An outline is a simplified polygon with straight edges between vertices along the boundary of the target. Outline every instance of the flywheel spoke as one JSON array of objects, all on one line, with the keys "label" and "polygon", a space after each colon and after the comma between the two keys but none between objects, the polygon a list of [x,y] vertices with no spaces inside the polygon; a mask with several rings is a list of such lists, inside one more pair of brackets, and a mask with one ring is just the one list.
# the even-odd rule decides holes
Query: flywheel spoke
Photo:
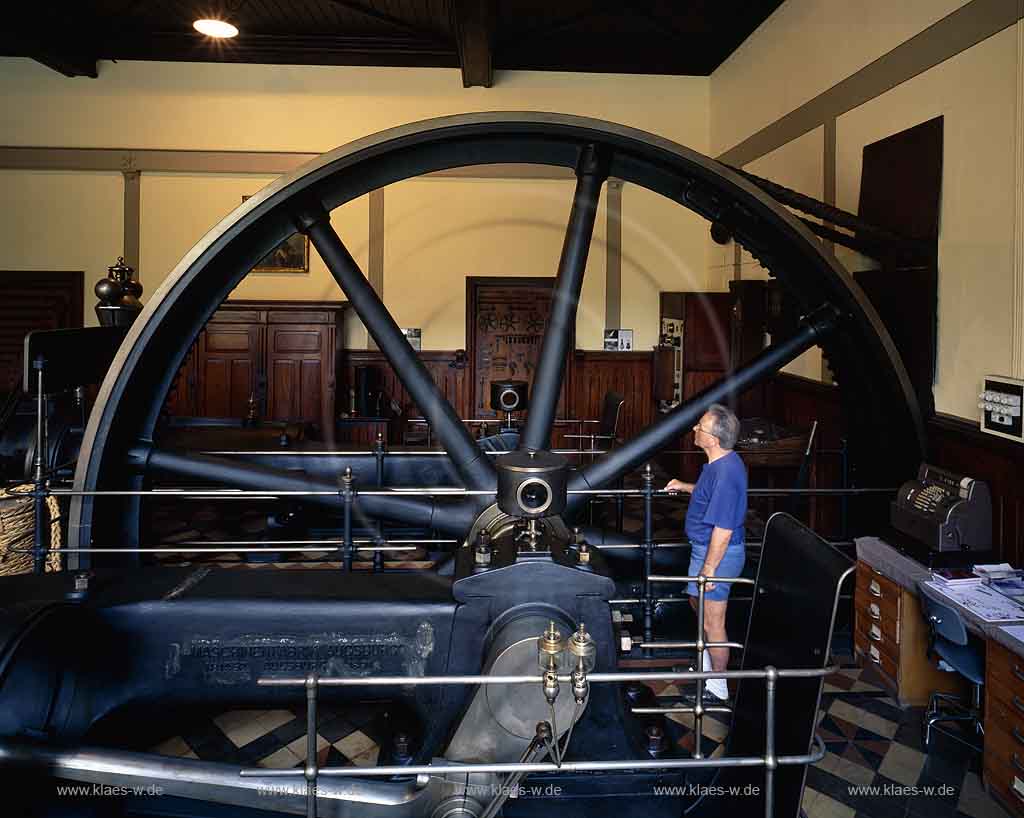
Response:
[{"label": "flywheel spoke", "polygon": [[[816,344],[834,328],[836,320],[835,310],[826,306],[804,319],[804,325],[792,336],[763,350],[760,354],[739,369],[720,379],[677,407],[622,445],[608,452],[583,470],[575,472],[569,486],[570,490],[606,488],[671,444],[695,424],[711,404],[723,402],[773,375]],[[570,514],[586,502],[586,495],[569,495],[566,514]]]},{"label": "flywheel spoke", "polygon": [[565,372],[565,363],[574,329],[578,305],[602,187],[608,175],[608,160],[606,155],[594,146],[586,146],[577,167],[577,184],[566,230],[552,300],[552,304],[532,385],[529,410],[521,443],[522,448],[534,450],[549,449],[552,429]]},{"label": "flywheel spoke", "polygon": [[434,381],[388,310],[370,284],[330,223],[329,213],[321,206],[314,206],[297,213],[297,225],[302,232],[306,233],[378,346],[444,446],[466,486],[472,489],[492,489],[496,483],[495,471]]}]

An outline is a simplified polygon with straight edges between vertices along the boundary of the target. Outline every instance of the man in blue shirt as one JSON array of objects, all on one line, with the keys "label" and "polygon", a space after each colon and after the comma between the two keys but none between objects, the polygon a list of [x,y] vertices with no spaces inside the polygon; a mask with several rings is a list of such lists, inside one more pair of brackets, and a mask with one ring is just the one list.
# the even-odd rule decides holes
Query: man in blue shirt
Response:
[{"label": "man in blue shirt", "polygon": [[[740,424],[735,414],[721,404],[712,404],[693,428],[695,443],[707,456],[708,462],[702,469],[696,484],[673,479],[664,488],[671,492],[692,493],[685,520],[685,530],[692,547],[688,575],[712,577],[736,577],[741,575],[745,560],[744,523],[747,507],[747,475],[745,465],[733,449],[739,434]],[[705,586],[704,624],[705,638],[712,642],[728,642],[725,624],[726,609],[732,584],[708,582]],[[727,670],[729,657],[729,648],[711,648],[704,652],[704,670]],[[729,697],[725,679],[707,680],[706,689],[721,700]],[[698,593],[696,583],[688,583],[690,602],[696,611]]]}]

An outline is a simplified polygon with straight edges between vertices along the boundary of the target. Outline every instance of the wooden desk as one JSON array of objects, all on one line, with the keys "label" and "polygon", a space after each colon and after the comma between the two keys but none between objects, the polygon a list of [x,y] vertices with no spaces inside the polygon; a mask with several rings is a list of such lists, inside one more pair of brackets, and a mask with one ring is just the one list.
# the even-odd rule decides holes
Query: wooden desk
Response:
[{"label": "wooden desk", "polygon": [[[877,538],[857,538],[857,587],[855,597],[855,647],[859,655],[879,666],[901,704],[925,704],[931,691],[961,687],[955,692],[967,696],[967,685],[958,674],[940,672],[926,659],[927,631],[917,598],[919,593],[929,593],[917,584],[931,579],[931,571]],[[980,619],[971,611],[943,596],[939,600],[957,609],[968,629],[985,640],[986,664],[984,711],[984,780],[988,791],[1014,815],[1024,816],[1024,643],[1003,629],[1004,625],[1024,624],[1024,621],[991,623]],[[879,627],[873,636],[866,634],[861,625]],[[1020,780],[1020,793],[1014,788],[1014,779]],[[879,617],[866,607],[874,604]],[[894,647],[892,637],[899,636]]]}]

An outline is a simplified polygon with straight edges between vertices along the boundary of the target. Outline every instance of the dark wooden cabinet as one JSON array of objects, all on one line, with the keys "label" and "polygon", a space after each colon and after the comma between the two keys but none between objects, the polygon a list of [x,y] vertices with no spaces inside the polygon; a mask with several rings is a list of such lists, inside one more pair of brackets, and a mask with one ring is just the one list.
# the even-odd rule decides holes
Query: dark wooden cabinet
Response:
[{"label": "dark wooden cabinet", "polygon": [[174,415],[243,418],[249,414],[250,401],[254,399],[260,419],[314,423],[328,435],[333,428],[344,305],[314,302],[267,302],[239,301],[226,303],[213,315],[189,354],[167,399],[167,413]]}]

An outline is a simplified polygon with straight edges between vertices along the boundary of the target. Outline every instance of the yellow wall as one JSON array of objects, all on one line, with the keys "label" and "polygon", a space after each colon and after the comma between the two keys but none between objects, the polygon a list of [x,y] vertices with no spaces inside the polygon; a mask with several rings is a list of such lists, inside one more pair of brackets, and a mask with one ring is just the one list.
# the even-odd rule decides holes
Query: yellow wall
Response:
[{"label": "yellow wall", "polygon": [[[462,89],[459,70],[127,62],[101,64],[99,80],[71,81],[27,59],[0,59],[0,95],[19,116],[0,119],[0,145],[322,152],[384,128],[441,115],[484,110],[540,110],[591,116],[645,129],[707,153],[709,131],[709,78],[541,72],[499,72],[495,88]],[[573,187],[571,182],[448,178],[402,183],[385,190],[384,299],[402,325],[423,327],[425,348],[464,347],[466,275],[555,275]],[[239,202],[242,194],[253,193],[271,178],[240,175],[143,173],[140,272],[147,293],[152,293],[187,250]],[[634,328],[636,349],[650,348],[657,340],[658,288],[675,279],[665,264],[650,265],[651,247],[671,246],[676,268],[697,271],[703,283],[707,266],[705,233],[690,225],[681,235],[649,236],[652,223],[674,228],[664,210],[682,208],[624,191],[624,221],[644,228],[624,230],[623,326]],[[578,346],[601,349],[605,309],[605,215],[602,201],[578,322]],[[339,292],[314,251],[309,276],[249,276],[232,295],[239,298],[334,298]],[[334,214],[335,223],[365,271],[367,263],[368,206],[362,199]],[[91,248],[88,235],[70,243],[104,260],[86,271],[93,282],[120,251],[120,219],[116,247]],[[365,346],[365,330],[353,323],[347,333],[349,346]],[[99,200],[81,203],[85,210],[99,210]]]},{"label": "yellow wall", "polygon": [[[140,269],[147,292],[151,294],[164,277],[207,231],[241,203],[242,196],[254,194],[274,178],[249,175],[144,173],[142,177],[141,199]],[[345,298],[316,251],[311,246],[309,274],[278,274],[250,273],[230,295],[236,299],[308,300],[338,301]],[[366,196],[335,209],[332,215],[332,224],[364,270],[367,266],[368,246],[368,206]],[[365,347],[365,333],[358,324],[347,322],[346,335],[350,345]]]},{"label": "yellow wall", "polygon": [[[937,411],[974,419],[977,388],[984,373],[1010,372],[1013,312],[1024,308],[1013,301],[1013,264],[1015,187],[1014,126],[1020,103],[1015,85],[1020,58],[1016,28],[1012,26],[837,118],[836,175],[838,207],[857,212],[863,146],[939,115],[944,115],[943,187],[939,249],[938,369],[934,388]],[[964,4],[958,0],[915,0],[897,4],[874,0],[848,5],[827,0],[787,0],[712,76],[711,105],[712,153],[722,153],[827,89]],[[823,196],[822,128],[817,129],[746,165],[752,171],[815,197]],[[852,271],[874,264],[869,260],[838,247],[836,256]],[[813,350],[789,370],[817,378]],[[764,275],[745,255],[742,276],[752,279]]]},{"label": "yellow wall", "polygon": [[2,267],[12,270],[68,270],[84,272],[84,318],[87,325],[97,325],[92,288],[95,282],[122,252],[123,228],[123,187],[121,173],[87,173],[0,171],[0,244],[3,248]]},{"label": "yellow wall", "polygon": [[786,0],[711,76],[711,149],[716,156],[838,83],[965,4],[966,0],[860,0],[851,3],[839,0]]}]

